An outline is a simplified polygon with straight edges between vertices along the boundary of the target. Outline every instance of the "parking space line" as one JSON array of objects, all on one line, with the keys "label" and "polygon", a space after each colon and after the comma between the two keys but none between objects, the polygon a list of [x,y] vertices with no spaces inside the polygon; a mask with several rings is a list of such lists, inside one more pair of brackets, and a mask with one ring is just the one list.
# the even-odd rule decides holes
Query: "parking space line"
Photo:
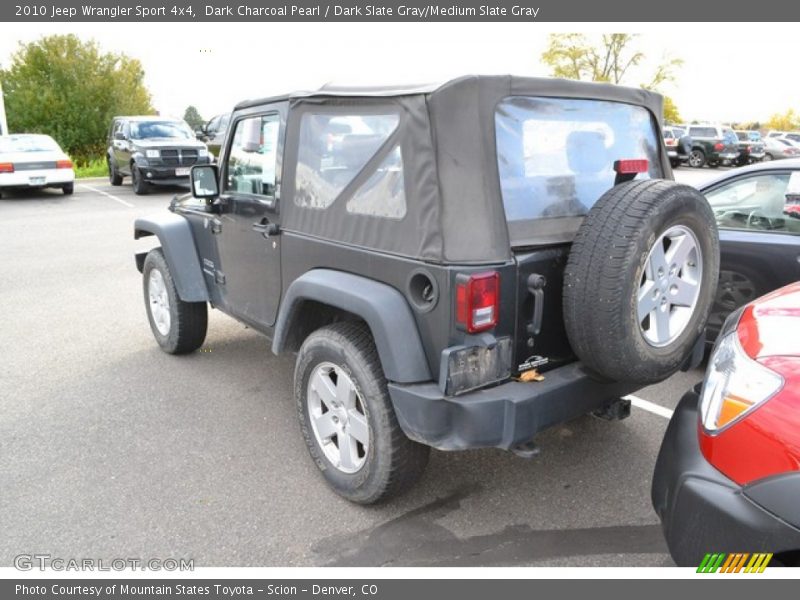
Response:
[{"label": "parking space line", "polygon": [[136,206],[120,198],[102,190],[86,184],[79,184],[81,187],[93,192],[100,194],[118,202],[130,208],[134,208]]},{"label": "parking space line", "polygon": [[631,401],[632,405],[644,410],[668,419],[672,418],[674,411],[665,407],[659,405],[633,395],[628,395],[623,398]]}]

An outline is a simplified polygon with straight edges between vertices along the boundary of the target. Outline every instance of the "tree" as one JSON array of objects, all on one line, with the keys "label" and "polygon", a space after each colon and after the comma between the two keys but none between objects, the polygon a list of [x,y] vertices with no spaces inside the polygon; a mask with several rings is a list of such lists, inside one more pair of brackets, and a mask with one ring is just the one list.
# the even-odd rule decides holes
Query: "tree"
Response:
[{"label": "tree", "polygon": [[202,129],[203,125],[205,124],[205,120],[201,116],[199,112],[195,106],[191,105],[186,108],[183,118],[190,127],[195,131]]},{"label": "tree", "polygon": [[86,162],[91,159],[104,156],[105,137],[112,117],[119,114],[152,114],[151,97],[143,82],[144,72],[140,62],[123,54],[102,53],[95,41],[82,42],[76,35],[49,35],[29,44],[21,44],[7,69],[0,69],[0,81],[5,92],[6,109],[9,129],[16,132],[44,133],[53,136],[77,162]]},{"label": "tree", "polygon": [[[644,53],[636,48],[637,35],[620,33],[604,34],[598,39],[593,40],[581,33],[549,34],[547,49],[542,54],[542,61],[550,67],[552,75],[556,77],[621,84],[632,78],[632,72],[641,66],[646,57]],[[638,82],[639,87],[657,92],[665,83],[674,82],[676,71],[684,64],[681,59],[664,56],[649,77]],[[671,122],[680,122],[680,117],[677,107],[671,98],[665,96],[664,111],[664,119]]]},{"label": "tree", "polygon": [[765,125],[767,129],[783,131],[789,131],[797,129],[800,125],[800,120],[794,110],[790,108],[784,114],[773,114]]}]

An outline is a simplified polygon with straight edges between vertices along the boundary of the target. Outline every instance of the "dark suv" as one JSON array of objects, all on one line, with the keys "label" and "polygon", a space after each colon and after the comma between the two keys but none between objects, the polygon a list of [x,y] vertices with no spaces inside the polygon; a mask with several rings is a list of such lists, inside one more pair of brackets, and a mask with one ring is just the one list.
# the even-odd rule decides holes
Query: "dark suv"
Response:
[{"label": "dark suv", "polygon": [[230,112],[213,116],[203,127],[200,131],[196,132],[197,138],[206,144],[209,150],[215,157],[218,156],[226,134],[230,120]]},{"label": "dark suv", "polygon": [[107,160],[110,183],[115,186],[121,185],[124,177],[130,176],[135,194],[148,193],[150,184],[188,184],[190,167],[211,162],[209,152],[205,144],[195,139],[195,135],[184,121],[156,116],[121,116],[113,119],[109,129],[107,145]]},{"label": "dark suv", "polygon": [[672,182],[668,156],[660,137],[661,96],[641,90],[571,81],[496,76],[463,78],[427,88],[331,89],[240,103],[235,109],[218,164],[192,169],[192,195],[173,199],[169,212],[135,220],[135,237],[157,236],[161,246],[136,255],[151,329],[162,350],[175,354],[194,351],[204,342],[209,304],[269,337],[273,353],[296,352],[294,395],[302,434],[316,465],[336,492],[355,502],[372,503],[404,489],[421,475],[431,446],[445,451],[496,446],[528,457],[536,452],[533,437],[546,428],[590,412],[610,418],[625,417],[630,404],[620,398],[700,360],[704,347],[702,334],[714,294],[719,262],[715,220],[705,198],[692,188]]}]

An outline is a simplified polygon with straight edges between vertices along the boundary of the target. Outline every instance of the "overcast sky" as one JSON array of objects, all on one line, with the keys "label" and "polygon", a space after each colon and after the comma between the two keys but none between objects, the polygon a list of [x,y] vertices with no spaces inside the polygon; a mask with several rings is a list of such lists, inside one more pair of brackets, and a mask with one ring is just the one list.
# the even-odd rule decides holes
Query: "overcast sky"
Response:
[{"label": "overcast sky", "polygon": [[[548,76],[548,68],[539,61],[548,33],[572,31],[597,32],[627,31],[642,34],[639,43],[651,64],[666,54],[686,61],[678,74],[677,84],[664,89],[676,102],[684,118],[716,121],[766,119],[772,114],[800,104],[800,79],[795,72],[793,51],[788,48],[795,36],[796,24],[635,24],[631,25],[518,23],[486,24],[395,23],[372,24],[326,23],[196,23],[18,24],[0,23],[0,64],[7,65],[19,42],[28,42],[50,33],[74,33],[85,39],[93,38],[106,50],[123,52],[142,61],[154,104],[161,113],[181,116],[187,105],[194,104],[205,118],[230,109],[238,100],[318,87],[326,82],[363,84],[374,83],[422,83],[470,73]],[[647,64],[638,78],[635,72],[629,82],[636,85],[647,79]]]}]

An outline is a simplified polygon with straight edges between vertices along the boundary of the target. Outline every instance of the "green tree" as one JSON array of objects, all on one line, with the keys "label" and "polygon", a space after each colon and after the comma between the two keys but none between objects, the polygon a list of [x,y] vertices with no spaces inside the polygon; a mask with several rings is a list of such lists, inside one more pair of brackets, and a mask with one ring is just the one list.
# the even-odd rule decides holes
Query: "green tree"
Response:
[{"label": "green tree", "polygon": [[76,35],[49,35],[29,44],[21,44],[7,69],[0,69],[0,80],[4,89],[9,130],[17,132],[45,133],[52,136],[80,164],[105,154],[105,138],[112,116],[119,114],[152,114],[151,97],[144,84],[144,72],[140,62],[123,54],[102,53],[95,41],[82,42]]},{"label": "green tree", "polygon": [[[636,71],[640,78],[636,85],[649,90],[658,91],[664,84],[674,82],[677,70],[684,64],[681,59],[664,56],[649,75],[642,80],[641,66],[646,57],[644,53],[636,47],[638,35],[621,33],[604,34],[598,38],[593,39],[581,33],[569,33],[565,34],[549,34],[548,45],[541,58],[551,69],[551,74],[556,77],[621,84],[628,82]],[[665,96],[664,119],[670,122],[680,122],[680,117],[677,107],[671,98]]]},{"label": "green tree", "polygon": [[788,131],[794,130],[800,127],[800,120],[796,112],[790,108],[785,113],[779,114],[773,114],[765,124],[766,128],[771,130]]},{"label": "green tree", "polygon": [[186,108],[183,118],[190,127],[195,131],[200,130],[203,126],[205,124],[205,120],[200,116],[199,112],[195,106],[191,105]]}]

